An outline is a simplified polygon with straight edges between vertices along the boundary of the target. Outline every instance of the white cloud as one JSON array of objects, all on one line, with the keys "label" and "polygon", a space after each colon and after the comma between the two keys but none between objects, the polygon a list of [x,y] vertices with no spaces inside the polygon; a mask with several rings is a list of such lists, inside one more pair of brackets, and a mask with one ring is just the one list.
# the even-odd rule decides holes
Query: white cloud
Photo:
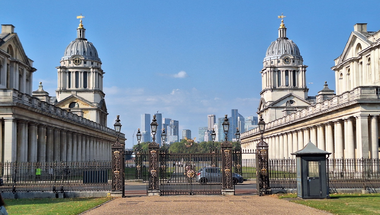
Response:
[{"label": "white cloud", "polygon": [[188,77],[187,73],[185,71],[181,71],[176,74],[172,76],[175,78],[184,78]]}]

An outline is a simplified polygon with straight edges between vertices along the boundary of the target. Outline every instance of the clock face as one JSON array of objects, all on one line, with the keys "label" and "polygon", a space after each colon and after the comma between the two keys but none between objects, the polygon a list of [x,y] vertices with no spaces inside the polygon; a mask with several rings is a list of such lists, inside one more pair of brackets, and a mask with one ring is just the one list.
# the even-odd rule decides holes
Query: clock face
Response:
[{"label": "clock face", "polygon": [[78,58],[74,58],[73,61],[73,63],[76,65],[80,65],[81,63],[81,59],[77,57]]},{"label": "clock face", "polygon": [[289,57],[285,57],[283,60],[283,63],[286,64],[290,64],[291,60]]}]

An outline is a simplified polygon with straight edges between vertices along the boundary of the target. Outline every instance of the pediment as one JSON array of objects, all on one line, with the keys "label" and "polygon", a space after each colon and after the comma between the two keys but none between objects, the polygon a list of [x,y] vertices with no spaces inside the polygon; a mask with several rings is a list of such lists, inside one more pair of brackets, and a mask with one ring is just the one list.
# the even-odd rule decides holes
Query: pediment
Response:
[{"label": "pediment", "polygon": [[311,106],[311,104],[305,100],[297,96],[290,93],[271,103],[270,106],[271,107],[283,107],[281,108],[290,107],[300,107]]},{"label": "pediment", "polygon": [[18,34],[10,34],[6,36],[5,37],[1,42],[3,43],[0,43],[0,49],[7,53],[9,47],[11,46],[13,53],[13,54],[12,58],[16,59],[28,66],[31,66],[30,61],[30,60],[25,53],[25,52],[21,43],[17,35]]},{"label": "pediment", "polygon": [[56,106],[65,109],[70,109],[70,104],[74,102],[77,103],[78,103],[80,109],[91,108],[97,108],[92,103],[78,96],[72,95],[62,100],[56,104]]},{"label": "pediment", "polygon": [[370,46],[371,46],[371,41],[368,40],[366,36],[358,32],[352,32],[348,40],[342,53],[339,58],[339,62],[337,63],[341,63],[348,59],[355,57],[358,57],[357,50],[358,44],[360,44],[361,48],[360,50],[363,50]]}]

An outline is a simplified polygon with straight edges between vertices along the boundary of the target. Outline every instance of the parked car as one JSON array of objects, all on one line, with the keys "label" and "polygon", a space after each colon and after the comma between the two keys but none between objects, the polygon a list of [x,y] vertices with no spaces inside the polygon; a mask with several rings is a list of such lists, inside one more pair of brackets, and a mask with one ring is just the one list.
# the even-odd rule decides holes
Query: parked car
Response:
[{"label": "parked car", "polygon": [[[222,178],[222,175],[221,168],[217,167],[204,167],[198,171],[196,178],[196,181],[202,184],[204,184],[216,182],[221,182]],[[235,184],[239,183],[243,183],[244,180],[242,176],[236,173],[234,173],[232,174],[233,184],[237,185]]]}]

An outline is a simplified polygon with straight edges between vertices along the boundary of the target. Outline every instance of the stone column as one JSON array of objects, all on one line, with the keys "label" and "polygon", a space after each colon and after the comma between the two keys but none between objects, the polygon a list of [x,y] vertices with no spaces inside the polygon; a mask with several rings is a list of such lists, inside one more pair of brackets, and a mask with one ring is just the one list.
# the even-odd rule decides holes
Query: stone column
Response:
[{"label": "stone column", "polygon": [[37,145],[38,156],[37,158],[38,162],[46,162],[46,126],[42,124],[41,123],[38,127],[38,147]]},{"label": "stone column", "polygon": [[29,139],[29,143],[28,150],[29,148],[28,155],[28,161],[31,162],[37,162],[37,152],[38,154],[37,147],[37,124],[32,122],[30,123],[29,124],[29,136],[28,134]]},{"label": "stone column", "polygon": [[378,128],[378,116],[372,116],[371,119],[371,159],[377,159],[379,158],[378,147],[378,133],[379,135]]},{"label": "stone column", "polygon": [[283,158],[287,159],[289,157],[289,153],[288,149],[289,149],[288,137],[288,133],[284,133],[283,136],[283,149],[284,147],[283,154]]},{"label": "stone column", "polygon": [[343,131],[341,122],[338,120],[339,121],[334,121],[334,128],[335,136],[334,134],[335,150],[336,150],[335,155],[335,159],[343,159]]},{"label": "stone column", "polygon": [[292,157],[291,153],[293,152],[293,137],[292,132],[289,132],[287,136],[288,138],[288,142],[287,140],[288,144],[288,149],[287,158],[291,158]]},{"label": "stone column", "polygon": [[73,132],[73,136],[72,145],[73,151],[72,155],[73,153],[72,161],[74,161],[74,162],[78,161],[77,154],[78,156],[77,148],[78,150],[78,145],[77,141],[78,141],[77,137],[77,133]]},{"label": "stone column", "polygon": [[332,158],[335,158],[334,145],[334,139],[333,128],[331,123],[326,123],[325,125],[325,129],[326,145],[326,151],[332,153]]},{"label": "stone column", "polygon": [[316,126],[312,126],[310,129],[310,138],[311,142],[317,146],[318,146],[317,137],[317,131]]},{"label": "stone column", "polygon": [[279,138],[280,151],[279,156],[280,154],[279,159],[283,159],[285,154],[284,153],[284,134],[280,134],[279,137]]},{"label": "stone column", "polygon": [[61,139],[60,151],[60,155],[61,161],[65,162],[66,160],[67,162],[67,132],[65,130],[61,130],[61,136],[60,141]]},{"label": "stone column", "polygon": [[82,136],[81,134],[77,134],[77,161],[80,161],[78,162],[82,161],[82,155],[83,157],[82,150]]},{"label": "stone column", "polygon": [[353,123],[351,118],[346,118],[345,121],[347,127],[345,130],[345,153],[344,157],[350,159],[354,159],[355,157],[355,151],[353,129]]},{"label": "stone column", "polygon": [[[6,162],[4,160],[4,149],[3,151],[4,145],[4,135],[3,137],[4,131],[3,124],[3,120],[0,120],[0,162],[2,163]],[[0,75],[4,74],[3,73],[1,70],[1,64],[0,66]],[[4,80],[5,79],[0,79],[0,80]]]},{"label": "stone column", "polygon": [[302,129],[298,131],[298,150],[301,150],[304,146],[304,142],[303,129]]},{"label": "stone column", "polygon": [[369,136],[368,119],[368,115],[360,115],[356,117],[356,134],[357,140],[356,138],[357,148],[357,158],[369,158]]},{"label": "stone column", "polygon": [[[298,131],[293,131],[292,134],[293,150],[290,152],[292,153],[297,151],[298,149]],[[295,156],[293,155],[290,157],[295,158]]]},{"label": "stone column", "polygon": [[308,128],[304,128],[303,130],[304,136],[304,140],[303,147],[307,145],[310,141],[309,129]]},{"label": "stone column", "polygon": [[47,127],[47,136],[46,153],[47,161],[50,162],[54,161],[54,143],[53,128],[51,127]]},{"label": "stone column", "polygon": [[17,120],[18,125],[17,144],[17,161],[20,162],[27,162],[28,152],[28,123],[24,120]]},{"label": "stone column", "polygon": [[317,136],[318,148],[322,150],[325,150],[325,141],[324,128],[322,124],[320,125],[318,125],[317,128]]},{"label": "stone column", "polygon": [[61,140],[60,136],[61,138],[60,130],[56,128],[55,130],[54,128],[54,161],[59,161],[61,160],[60,156],[61,144]]},{"label": "stone column", "polygon": [[73,161],[73,137],[72,139],[73,135],[72,132],[68,131],[67,132],[67,149],[66,158],[67,162],[69,162]]},{"label": "stone column", "polygon": [[11,118],[5,119],[4,120],[4,134],[8,134],[4,136],[4,162],[15,162],[17,157],[17,123],[16,119]]}]

